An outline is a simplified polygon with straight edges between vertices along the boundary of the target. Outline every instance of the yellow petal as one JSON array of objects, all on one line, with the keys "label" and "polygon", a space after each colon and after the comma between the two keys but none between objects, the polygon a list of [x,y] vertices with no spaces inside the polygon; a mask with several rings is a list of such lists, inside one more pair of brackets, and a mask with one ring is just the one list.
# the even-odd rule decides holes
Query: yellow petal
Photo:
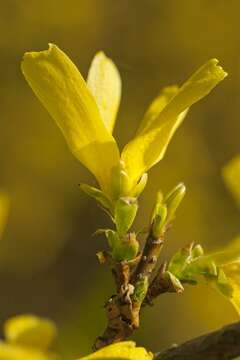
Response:
[{"label": "yellow petal", "polygon": [[122,342],[111,345],[108,346],[94,353],[80,359],[78,360],[93,360],[97,359],[102,360],[137,360],[150,360],[154,359],[152,354],[142,347],[136,347],[135,343],[131,341],[125,341],[127,342]]},{"label": "yellow petal", "polygon": [[141,175],[163,158],[167,147],[174,133],[184,119],[187,109],[193,104],[205,96],[227,75],[219,65],[217,59],[212,59],[202,66],[179,90],[176,94],[163,109],[150,125],[143,133],[141,132],[129,143],[125,147],[122,154],[122,159],[125,163],[127,172],[132,180],[133,185],[137,182]]},{"label": "yellow petal", "polygon": [[114,139],[109,133],[104,125],[95,101],[79,71],[69,58],[55,45],[50,44],[49,49],[45,51],[25,53],[22,65],[22,71],[27,81],[37,96],[59,126],[65,137],[73,154],[95,175],[103,190],[109,189],[109,186],[112,168],[118,164],[119,158],[118,148]]},{"label": "yellow petal", "polygon": [[0,237],[1,237],[6,225],[8,217],[10,205],[10,202],[8,194],[4,191],[0,191]]},{"label": "yellow petal", "polygon": [[11,345],[3,343],[0,343],[0,360],[59,360],[59,358],[49,353],[43,353],[39,351],[34,349]]},{"label": "yellow petal", "polygon": [[139,126],[137,131],[137,135],[142,134],[147,131],[148,127],[149,128],[159,115],[160,113],[169,102],[177,93],[179,89],[177,85],[174,85],[163,88],[160,93],[152,102],[146,112]]},{"label": "yellow petal", "polygon": [[232,194],[235,200],[237,201],[238,205],[240,205],[240,155],[238,155],[229,162],[223,169],[223,178],[227,187]]},{"label": "yellow petal", "polygon": [[99,109],[102,118],[106,127],[111,134],[113,131],[115,122],[119,106],[121,97],[121,80],[120,75],[117,68],[111,59],[110,59],[102,52],[98,52],[95,56],[90,67],[87,80],[87,85],[91,92],[94,97]]},{"label": "yellow petal", "polygon": [[220,266],[240,260],[240,236],[238,236],[229,243],[229,244],[219,251],[212,253],[203,257],[207,258],[211,258],[216,264]]},{"label": "yellow petal", "polygon": [[56,328],[53,322],[47,319],[39,318],[35,316],[29,315],[22,315],[11,318],[7,320],[4,326],[4,331],[6,340],[10,343],[19,345],[23,346],[27,346],[37,348],[45,351],[52,343],[56,336]]},{"label": "yellow petal", "polygon": [[227,276],[228,281],[232,287],[233,291],[232,296],[230,299],[231,301],[240,316],[240,261],[236,261],[236,262],[229,263],[225,265],[222,267],[226,276]]}]

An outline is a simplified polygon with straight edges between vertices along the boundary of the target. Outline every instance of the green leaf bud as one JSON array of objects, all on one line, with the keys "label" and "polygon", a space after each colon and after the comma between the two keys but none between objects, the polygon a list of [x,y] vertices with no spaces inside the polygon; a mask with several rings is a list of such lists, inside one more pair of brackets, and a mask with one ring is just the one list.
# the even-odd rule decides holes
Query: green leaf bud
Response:
[{"label": "green leaf bud", "polygon": [[129,233],[122,237],[120,237],[118,233],[112,230],[107,230],[106,233],[109,245],[111,249],[111,254],[113,259],[118,262],[125,261],[129,261],[133,259],[137,256],[139,249],[139,243],[136,238],[136,234],[134,233]]},{"label": "green leaf bud", "polygon": [[[171,283],[172,292],[173,291],[177,293],[181,293],[185,290],[184,289],[179,279],[173,274],[169,271],[165,271],[163,277]],[[170,289],[169,290],[170,292]]]},{"label": "green leaf bud", "polygon": [[137,212],[138,208],[138,204],[136,198],[124,197],[122,197],[117,201],[115,205],[115,209],[114,218],[117,230],[120,236],[121,236],[125,235],[134,222]]},{"label": "green leaf bud", "polygon": [[126,171],[125,170],[125,163],[121,160],[120,159],[119,165],[114,168],[113,171],[112,178],[113,196],[116,200],[120,197],[128,196],[130,193],[131,187],[131,183],[128,175]]},{"label": "green leaf bud", "polygon": [[152,231],[153,235],[155,238],[159,238],[161,235],[163,231],[164,226],[166,223],[167,213],[167,209],[166,205],[162,204],[160,204],[153,220],[152,227]]},{"label": "green leaf bud", "polygon": [[167,207],[168,213],[168,222],[170,222],[173,220],[176,211],[184,197],[186,192],[186,188],[184,184],[182,183],[180,183],[166,196],[165,201]]}]

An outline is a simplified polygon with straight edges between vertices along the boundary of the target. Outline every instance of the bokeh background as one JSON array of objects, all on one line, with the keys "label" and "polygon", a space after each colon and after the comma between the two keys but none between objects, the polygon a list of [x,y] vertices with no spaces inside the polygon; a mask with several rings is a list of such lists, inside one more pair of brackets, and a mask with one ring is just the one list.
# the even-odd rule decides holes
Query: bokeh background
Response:
[{"label": "bokeh background", "polygon": [[[206,98],[192,108],[184,124],[173,139],[163,161],[151,170],[148,186],[141,200],[141,209],[135,225],[136,230],[144,227],[158,189],[168,190],[182,180],[189,190],[178,214],[173,230],[169,233],[163,258],[167,257],[180,247],[192,241],[200,242],[209,250],[217,249],[226,244],[240,232],[239,213],[221,178],[221,167],[240,151],[239,95],[240,91],[240,64],[239,21],[240,3],[236,0],[181,0],[120,0],[43,0],[39,1],[21,0],[1,0],[0,5],[0,106],[0,186],[9,193],[11,203],[8,221],[0,242],[0,323],[10,316],[25,312],[31,312],[54,319],[59,327],[59,349],[66,360],[88,353],[94,339],[103,329],[105,321],[103,303],[113,290],[113,284],[107,269],[98,265],[95,253],[104,246],[104,239],[90,236],[97,228],[110,225],[108,220],[93,202],[80,192],[78,185],[79,181],[94,184],[94,179],[72,156],[60,132],[27,85],[20,71],[20,60],[25,51],[46,49],[49,42],[55,43],[71,57],[85,76],[93,55],[101,49],[114,59],[120,70],[123,81],[123,97],[115,133],[121,147],[131,138],[148,104],[163,86],[184,81],[197,67],[210,58],[217,57],[230,76]],[[134,337],[138,342],[154,351],[211,330],[237,319],[237,315],[227,301],[205,286],[186,288],[184,295],[165,295],[158,300],[153,308],[146,309],[143,314],[141,327]]]}]

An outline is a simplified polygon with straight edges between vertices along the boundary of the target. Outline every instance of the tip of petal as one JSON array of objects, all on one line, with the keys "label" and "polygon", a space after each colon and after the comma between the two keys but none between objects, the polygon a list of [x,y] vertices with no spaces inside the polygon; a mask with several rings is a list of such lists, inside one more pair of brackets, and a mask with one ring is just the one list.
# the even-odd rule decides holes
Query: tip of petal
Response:
[{"label": "tip of petal", "polygon": [[48,45],[48,49],[40,51],[36,51],[28,52],[24,53],[21,64],[22,70],[23,68],[23,64],[24,62],[38,58],[38,59],[47,57],[54,51],[59,50],[59,49],[56,44],[50,43]]},{"label": "tip of petal", "polygon": [[206,72],[211,76],[213,76],[214,75],[217,79],[222,80],[229,74],[219,65],[219,60],[215,58],[214,58],[212,59],[211,59],[205,63],[202,68],[204,69],[205,67]]}]

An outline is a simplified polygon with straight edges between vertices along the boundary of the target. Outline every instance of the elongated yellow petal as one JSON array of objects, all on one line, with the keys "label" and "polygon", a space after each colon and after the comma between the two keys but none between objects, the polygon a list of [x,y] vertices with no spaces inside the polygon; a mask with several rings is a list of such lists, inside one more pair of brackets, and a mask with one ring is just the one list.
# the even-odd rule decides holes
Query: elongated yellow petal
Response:
[{"label": "elongated yellow petal", "polygon": [[122,342],[111,345],[108,346],[94,353],[80,359],[78,360],[93,360],[97,359],[102,360],[111,360],[115,359],[122,360],[150,360],[154,359],[152,354],[148,352],[142,347],[136,347],[135,343],[131,341],[125,341],[127,342]]},{"label": "elongated yellow petal", "polygon": [[8,217],[10,205],[10,200],[8,194],[4,191],[0,191],[0,237],[1,237],[6,225]]},{"label": "elongated yellow petal", "polygon": [[200,258],[199,258],[198,262],[201,263],[201,262],[205,263],[212,260],[215,264],[219,266],[223,266],[229,263],[235,262],[240,260],[240,236],[238,236],[234,239],[228,244],[223,248],[221,248],[221,250],[206,254]]},{"label": "elongated yellow petal", "polygon": [[232,303],[236,309],[239,315],[240,315],[240,261],[236,261],[236,262],[229,263],[225,265],[222,267],[227,277],[228,281],[232,287],[233,291],[232,296],[230,299]]},{"label": "elongated yellow petal", "polygon": [[139,126],[137,131],[137,135],[143,134],[143,133],[147,131],[154,121],[156,120],[160,113],[169,102],[177,93],[179,89],[177,85],[174,85],[163,88],[160,93],[152,102],[144,115],[144,116]]},{"label": "elongated yellow petal", "polygon": [[173,135],[185,117],[185,113],[190,106],[205,96],[227,75],[219,65],[218,67],[218,61],[215,59],[210,60],[204,65],[181,87],[177,93],[163,109],[146,130],[146,131],[140,133],[131,141],[125,147],[122,154],[122,159],[125,163],[127,172],[132,180],[133,185],[137,182],[141,175],[163,158],[167,147]]},{"label": "elongated yellow petal", "polygon": [[110,59],[102,52],[98,52],[95,56],[90,67],[87,80],[87,85],[91,92],[94,97],[99,109],[102,118],[106,127],[111,134],[114,128],[115,121],[119,106],[121,97],[121,80],[120,75],[117,68],[111,59]]},{"label": "elongated yellow petal", "polygon": [[18,346],[15,346],[3,343],[0,343],[0,360],[60,360],[56,356],[49,353],[44,353],[34,349],[30,348],[26,348]]},{"label": "elongated yellow petal", "polygon": [[65,137],[73,154],[93,173],[104,190],[109,189],[110,178],[113,167],[117,165],[119,160],[119,152],[115,141],[104,125],[95,101],[79,71],[69,58],[55,45],[50,44],[49,49],[45,51],[25,53],[22,65],[22,71],[27,81],[37,96],[59,126]]},{"label": "elongated yellow petal", "polygon": [[44,351],[48,349],[51,344],[55,339],[57,331],[55,326],[53,322],[47,319],[41,318],[31,315],[21,315],[11,318],[6,321],[4,328],[5,337],[8,342],[12,344],[37,348]]},{"label": "elongated yellow petal", "polygon": [[229,162],[223,169],[223,178],[225,182],[226,185],[232,194],[234,198],[240,207],[240,155],[238,155]]}]

